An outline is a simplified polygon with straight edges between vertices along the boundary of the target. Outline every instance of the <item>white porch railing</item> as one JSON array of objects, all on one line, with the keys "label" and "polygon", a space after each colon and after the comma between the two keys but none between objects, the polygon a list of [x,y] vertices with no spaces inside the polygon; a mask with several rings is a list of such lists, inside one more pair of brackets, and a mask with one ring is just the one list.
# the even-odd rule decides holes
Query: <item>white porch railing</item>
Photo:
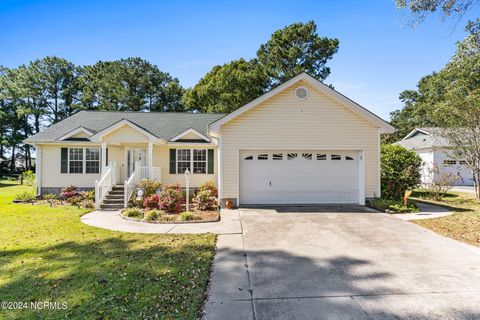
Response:
[{"label": "white porch railing", "polygon": [[116,165],[116,162],[111,162],[110,165],[106,169],[105,173],[103,173],[100,179],[95,181],[95,205],[96,209],[98,209],[106,196],[117,182],[118,173]]},{"label": "white porch railing", "polygon": [[149,168],[150,167],[142,166],[141,167],[140,162],[135,163],[135,168],[132,174],[125,180],[124,185],[124,207],[128,207],[128,202],[132,194],[135,190],[135,186],[143,179],[152,179],[156,180],[161,181],[161,167],[152,167],[151,174]]}]

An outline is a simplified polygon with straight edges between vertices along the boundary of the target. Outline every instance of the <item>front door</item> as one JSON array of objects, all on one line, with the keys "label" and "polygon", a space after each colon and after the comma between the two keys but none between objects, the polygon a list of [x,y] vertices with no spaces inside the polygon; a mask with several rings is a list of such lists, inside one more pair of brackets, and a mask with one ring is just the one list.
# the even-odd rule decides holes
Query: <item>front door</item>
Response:
[{"label": "front door", "polygon": [[136,163],[139,162],[139,163],[141,167],[145,167],[146,165],[146,149],[134,148],[132,148],[127,150],[127,161],[126,172],[127,180],[133,172],[134,172]]}]

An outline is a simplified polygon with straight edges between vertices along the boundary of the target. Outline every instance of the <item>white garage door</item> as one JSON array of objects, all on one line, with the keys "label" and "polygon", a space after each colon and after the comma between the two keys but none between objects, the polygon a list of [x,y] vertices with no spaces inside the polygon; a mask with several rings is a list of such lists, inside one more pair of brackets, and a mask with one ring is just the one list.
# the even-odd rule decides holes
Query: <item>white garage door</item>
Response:
[{"label": "white garage door", "polygon": [[301,204],[344,203],[359,203],[359,175],[358,152],[297,150],[287,151],[256,151],[242,150],[240,154],[240,204],[246,205],[251,204]]}]

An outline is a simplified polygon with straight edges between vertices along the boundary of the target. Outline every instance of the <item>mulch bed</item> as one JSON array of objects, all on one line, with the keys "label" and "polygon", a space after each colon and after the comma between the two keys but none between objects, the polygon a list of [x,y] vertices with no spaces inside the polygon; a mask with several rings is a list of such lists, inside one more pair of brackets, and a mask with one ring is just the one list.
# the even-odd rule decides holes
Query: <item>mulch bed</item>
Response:
[{"label": "mulch bed", "polygon": [[220,221],[220,210],[206,211],[191,211],[194,215],[194,219],[185,221],[183,220],[179,220],[180,214],[170,214],[160,210],[158,210],[163,212],[158,220],[154,221],[146,221],[142,219],[138,218],[127,217],[123,215],[123,210],[120,216],[124,219],[139,222],[155,224],[184,224],[199,223],[216,222]]}]

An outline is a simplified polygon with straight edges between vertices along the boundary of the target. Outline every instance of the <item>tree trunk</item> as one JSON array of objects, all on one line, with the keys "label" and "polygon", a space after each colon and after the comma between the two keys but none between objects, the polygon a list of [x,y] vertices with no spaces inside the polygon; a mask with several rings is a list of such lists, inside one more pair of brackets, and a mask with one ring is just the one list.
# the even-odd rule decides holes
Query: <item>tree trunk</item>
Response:
[{"label": "tree trunk", "polygon": [[16,171],[15,170],[15,151],[16,145],[13,145],[12,148],[11,158],[11,162],[10,167],[12,172]]}]

